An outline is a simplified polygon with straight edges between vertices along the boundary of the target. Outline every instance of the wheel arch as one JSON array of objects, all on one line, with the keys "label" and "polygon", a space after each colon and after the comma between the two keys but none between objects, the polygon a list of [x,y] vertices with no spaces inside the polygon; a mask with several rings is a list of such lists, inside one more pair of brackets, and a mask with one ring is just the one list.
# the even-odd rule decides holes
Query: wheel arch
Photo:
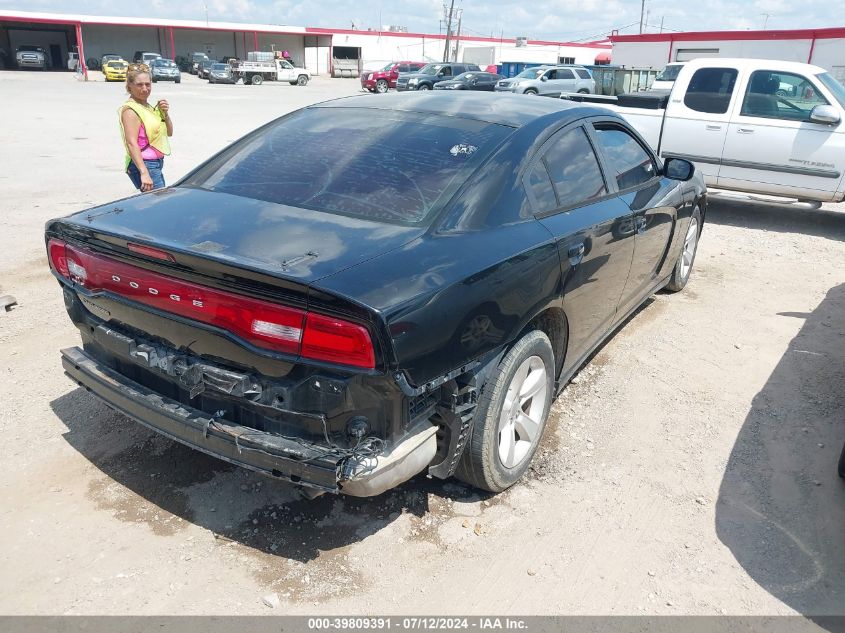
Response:
[{"label": "wheel arch", "polygon": [[546,334],[551,343],[555,358],[555,381],[559,377],[563,367],[567,351],[569,335],[568,320],[564,310],[559,307],[548,307],[530,320],[522,329],[512,344],[519,340],[530,331],[539,330]]}]

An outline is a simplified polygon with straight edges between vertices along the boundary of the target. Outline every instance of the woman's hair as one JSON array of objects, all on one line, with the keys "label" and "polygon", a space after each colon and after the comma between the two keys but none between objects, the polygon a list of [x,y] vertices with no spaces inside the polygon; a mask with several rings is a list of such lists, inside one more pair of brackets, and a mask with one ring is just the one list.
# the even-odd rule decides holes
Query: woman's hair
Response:
[{"label": "woman's hair", "polygon": [[127,93],[129,90],[129,85],[134,84],[139,74],[150,74],[150,69],[148,65],[143,63],[132,63],[127,67],[126,84]]}]

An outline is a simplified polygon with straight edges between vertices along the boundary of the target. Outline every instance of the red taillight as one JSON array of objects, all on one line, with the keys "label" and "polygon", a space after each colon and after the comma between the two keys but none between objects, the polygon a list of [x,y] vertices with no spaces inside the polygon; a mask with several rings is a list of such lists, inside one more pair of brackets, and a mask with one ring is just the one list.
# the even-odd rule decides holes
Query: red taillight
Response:
[{"label": "red taillight", "polygon": [[373,345],[368,331],[362,326],[341,320],[312,313],[307,313],[305,328],[302,341],[302,355],[306,357],[336,363],[347,364],[365,368],[373,368],[375,364]]},{"label": "red taillight", "polygon": [[65,243],[56,239],[50,239],[48,242],[48,252],[50,265],[61,277],[69,278],[69,271],[67,265],[67,259],[65,253]]},{"label": "red taillight", "polygon": [[47,243],[51,266],[61,276],[93,292],[105,290],[152,307],[224,329],[257,346],[312,359],[364,368],[375,368],[374,353],[371,337],[365,328],[356,324],[253,298],[222,291],[176,279],[121,262],[52,239]]}]

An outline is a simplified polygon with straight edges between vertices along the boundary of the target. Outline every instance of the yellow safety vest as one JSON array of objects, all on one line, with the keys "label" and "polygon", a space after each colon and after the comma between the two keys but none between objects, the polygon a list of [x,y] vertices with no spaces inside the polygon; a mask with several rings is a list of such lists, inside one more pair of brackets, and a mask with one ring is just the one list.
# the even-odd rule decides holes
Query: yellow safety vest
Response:
[{"label": "yellow safety vest", "polygon": [[169,155],[171,152],[167,130],[167,126],[161,119],[158,111],[140,104],[130,98],[120,107],[118,112],[122,138],[126,149],[124,170],[127,169],[132,160],[126,145],[125,134],[122,118],[123,111],[127,108],[132,109],[139,117],[145,129],[146,135],[149,141],[149,145],[165,155]]}]

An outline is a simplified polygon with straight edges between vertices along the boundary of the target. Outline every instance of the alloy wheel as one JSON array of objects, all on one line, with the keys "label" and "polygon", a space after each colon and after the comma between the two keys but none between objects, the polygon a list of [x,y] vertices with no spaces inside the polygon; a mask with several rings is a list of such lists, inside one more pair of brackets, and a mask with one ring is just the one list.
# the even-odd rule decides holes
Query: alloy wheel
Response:
[{"label": "alloy wheel", "polygon": [[543,360],[538,356],[531,356],[523,361],[515,373],[507,390],[498,425],[498,455],[503,466],[511,469],[519,466],[531,452],[534,446],[539,439],[545,405],[547,388],[547,369]]}]

